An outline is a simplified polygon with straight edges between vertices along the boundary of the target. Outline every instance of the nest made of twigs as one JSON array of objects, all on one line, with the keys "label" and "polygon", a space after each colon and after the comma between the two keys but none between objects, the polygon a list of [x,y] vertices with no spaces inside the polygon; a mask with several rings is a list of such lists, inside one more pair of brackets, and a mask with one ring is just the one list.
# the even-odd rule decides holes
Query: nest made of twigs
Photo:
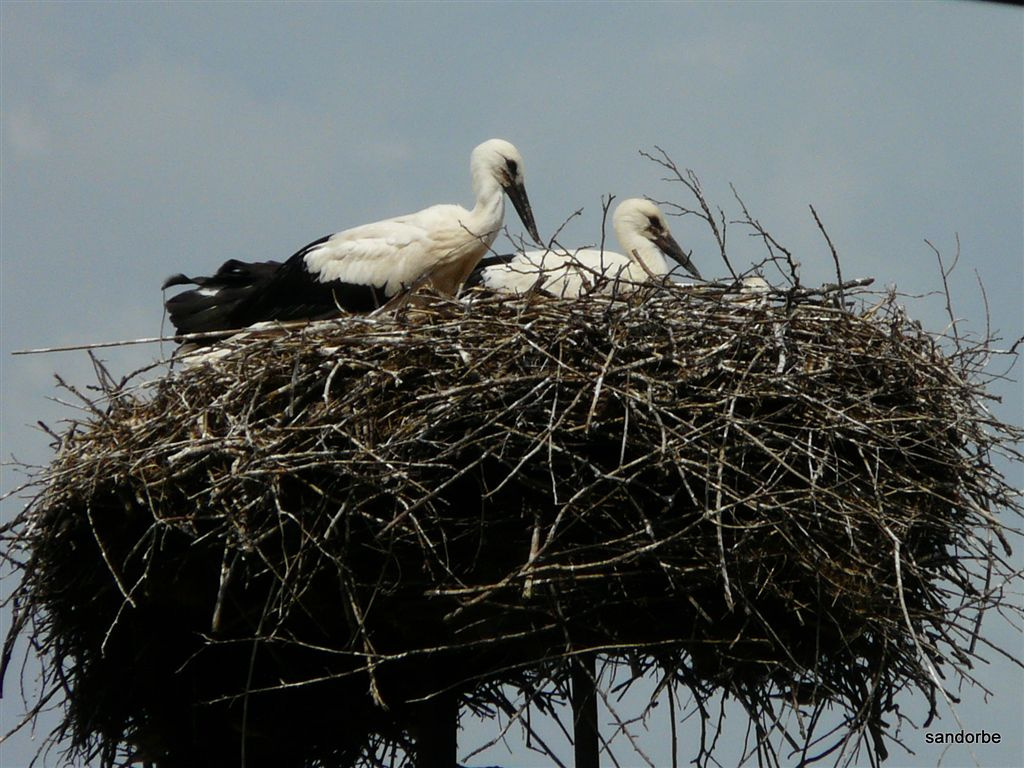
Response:
[{"label": "nest made of twigs", "polygon": [[[438,301],[371,318],[355,317],[227,341],[203,362],[184,361],[148,387],[104,378],[101,395],[84,397],[92,415],[69,426],[16,531],[25,561],[18,609],[41,649],[59,660],[74,748],[113,761],[127,743],[160,766],[238,764],[240,744],[248,766],[375,765],[407,742],[420,703],[446,691],[480,714],[507,707],[500,685],[510,685],[532,698],[560,694],[566,655],[594,649],[689,688],[700,702],[722,687],[745,703],[753,720],[773,724],[779,707],[836,708],[846,714],[834,741],[862,737],[874,759],[884,758],[896,693],[910,687],[935,700],[940,678],[970,666],[979,616],[1002,599],[984,586],[1007,543],[995,511],[1021,507],[987,457],[995,445],[1020,436],[988,416],[967,355],[945,355],[934,338],[906,319],[894,295],[864,294],[844,305],[841,291],[783,292],[733,302],[718,289],[667,285],[619,298]],[[793,737],[806,746],[817,737],[813,728]]]}]

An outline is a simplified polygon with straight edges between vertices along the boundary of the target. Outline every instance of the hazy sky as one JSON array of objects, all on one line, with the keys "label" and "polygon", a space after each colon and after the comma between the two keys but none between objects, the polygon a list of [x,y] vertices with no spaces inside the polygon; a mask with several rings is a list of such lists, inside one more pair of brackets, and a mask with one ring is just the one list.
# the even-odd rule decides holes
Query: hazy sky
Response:
[{"label": "hazy sky", "polygon": [[[439,202],[471,203],[467,155],[478,142],[496,135],[513,141],[524,155],[527,185],[541,233],[548,237],[576,208],[585,208],[559,240],[570,245],[600,241],[601,195],[644,196],[689,203],[683,190],[637,153],[657,145],[700,176],[709,196],[737,217],[730,181],[756,217],[802,261],[806,283],[831,278],[832,260],[807,208],[813,203],[828,228],[849,277],[870,276],[916,295],[940,286],[928,239],[951,259],[959,235],[962,258],[951,282],[958,314],[976,331],[984,328],[983,282],[994,327],[1008,340],[1024,335],[1024,106],[1024,15],[1018,8],[986,3],[644,3],[308,4],[17,3],[2,2],[2,146],[0,249],[2,256],[2,455],[36,463],[48,461],[47,438],[31,424],[65,418],[69,411],[52,402],[54,372],[87,385],[90,367],[84,352],[11,357],[12,350],[152,336],[161,332],[161,280],[173,272],[207,272],[227,258],[281,259],[322,234]],[[1020,765],[1024,674],[995,655],[977,674],[994,696],[966,689],[958,711],[965,728],[1001,731],[1002,745],[943,754],[918,732],[902,732],[914,756],[894,751],[891,766]],[[724,272],[698,220],[673,219],[673,231],[706,276]],[[125,374],[170,351],[153,345],[104,351],[113,371]],[[997,416],[1020,424],[1023,404],[1018,381],[998,386]],[[26,733],[0,747],[4,768],[26,765],[33,747]],[[928,328],[943,328],[942,303],[933,297],[907,303]],[[540,758],[492,749],[479,764],[544,765]],[[735,227],[733,261],[756,258],[761,251]],[[1024,655],[1020,633],[992,621],[995,638]],[[667,739],[663,719],[644,737],[652,755]],[[2,702],[4,731],[21,715],[16,695]],[[20,476],[5,468],[2,489],[9,492]],[[460,742],[467,749],[484,739],[474,728]],[[946,710],[935,730],[959,728]],[[5,519],[22,503],[8,498]],[[624,745],[622,765],[637,764]]]}]

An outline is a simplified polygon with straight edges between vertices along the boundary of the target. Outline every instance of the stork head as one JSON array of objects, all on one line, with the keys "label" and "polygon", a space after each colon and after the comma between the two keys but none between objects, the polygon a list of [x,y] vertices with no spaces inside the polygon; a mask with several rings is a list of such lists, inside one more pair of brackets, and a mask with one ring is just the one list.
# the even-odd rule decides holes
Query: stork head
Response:
[{"label": "stork head", "polygon": [[636,249],[641,256],[651,243],[661,254],[672,259],[680,265],[693,277],[702,280],[701,275],[688,256],[673,237],[663,214],[655,203],[641,198],[630,198],[621,202],[613,215],[613,227],[622,246],[630,255]]},{"label": "stork head", "polygon": [[531,206],[526,192],[522,157],[516,147],[509,142],[501,139],[491,139],[477,146],[473,151],[471,157],[471,169],[475,190],[479,196],[482,184],[486,184],[491,181],[496,182],[512,202],[522,222],[535,242],[542,244],[534,219]]}]

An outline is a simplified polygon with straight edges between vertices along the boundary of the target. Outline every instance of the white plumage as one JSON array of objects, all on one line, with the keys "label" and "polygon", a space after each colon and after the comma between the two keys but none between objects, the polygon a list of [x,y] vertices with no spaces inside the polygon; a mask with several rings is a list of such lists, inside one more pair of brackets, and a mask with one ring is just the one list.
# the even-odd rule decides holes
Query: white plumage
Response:
[{"label": "white plumage", "polygon": [[368,311],[378,307],[400,291],[418,284],[429,284],[439,293],[454,294],[495,240],[504,223],[504,194],[508,195],[533,240],[540,242],[524,183],[522,156],[510,142],[495,138],[478,145],[471,154],[472,185],[476,200],[472,210],[456,205],[435,205],[417,212],[351,228],[323,238],[305,246],[284,263],[228,261],[212,277],[171,276],[162,287],[189,284],[198,286],[170,298],[166,303],[172,322],[180,333],[188,333],[240,329],[261,321],[310,319],[337,314],[339,310]]},{"label": "white plumage", "polygon": [[755,306],[759,307],[764,306],[769,302],[769,295],[772,289],[769,283],[762,277],[758,275],[744,277],[735,283],[730,291],[723,294],[723,300],[734,302],[750,307]]},{"label": "white plumage", "polygon": [[662,279],[681,268],[691,276],[700,279],[700,273],[672,236],[664,216],[656,204],[642,198],[631,198],[620,202],[613,215],[612,224],[623,253],[591,248],[581,249],[571,252],[548,250],[485,258],[468,283],[497,292],[521,294],[536,288],[557,296],[574,297],[593,291],[608,293],[628,291],[651,278]]}]

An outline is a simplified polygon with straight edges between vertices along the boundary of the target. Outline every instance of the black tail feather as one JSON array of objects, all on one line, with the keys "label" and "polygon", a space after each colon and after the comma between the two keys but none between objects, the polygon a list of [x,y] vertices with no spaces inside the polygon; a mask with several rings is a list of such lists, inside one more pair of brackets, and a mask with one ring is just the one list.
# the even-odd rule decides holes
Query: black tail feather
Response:
[{"label": "black tail feather", "polygon": [[339,316],[345,312],[368,312],[383,306],[389,298],[382,287],[338,282],[321,282],[307,272],[302,257],[308,247],[285,262],[245,262],[233,259],[224,262],[214,275],[191,277],[184,274],[171,275],[162,286],[196,285],[165,300],[170,320],[180,334],[239,330],[264,321],[316,320]]},{"label": "black tail feather", "polygon": [[253,323],[240,310],[250,298],[262,291],[273,279],[282,266],[280,262],[273,261],[248,263],[233,259],[223,263],[214,275],[191,277],[180,273],[167,278],[162,285],[162,289],[182,285],[194,285],[198,287],[174,295],[164,302],[172,323],[179,333],[197,333],[236,329]]},{"label": "black tail feather", "polygon": [[173,286],[195,284],[195,280],[182,273],[178,273],[167,278],[161,286],[161,290],[165,290]]}]

